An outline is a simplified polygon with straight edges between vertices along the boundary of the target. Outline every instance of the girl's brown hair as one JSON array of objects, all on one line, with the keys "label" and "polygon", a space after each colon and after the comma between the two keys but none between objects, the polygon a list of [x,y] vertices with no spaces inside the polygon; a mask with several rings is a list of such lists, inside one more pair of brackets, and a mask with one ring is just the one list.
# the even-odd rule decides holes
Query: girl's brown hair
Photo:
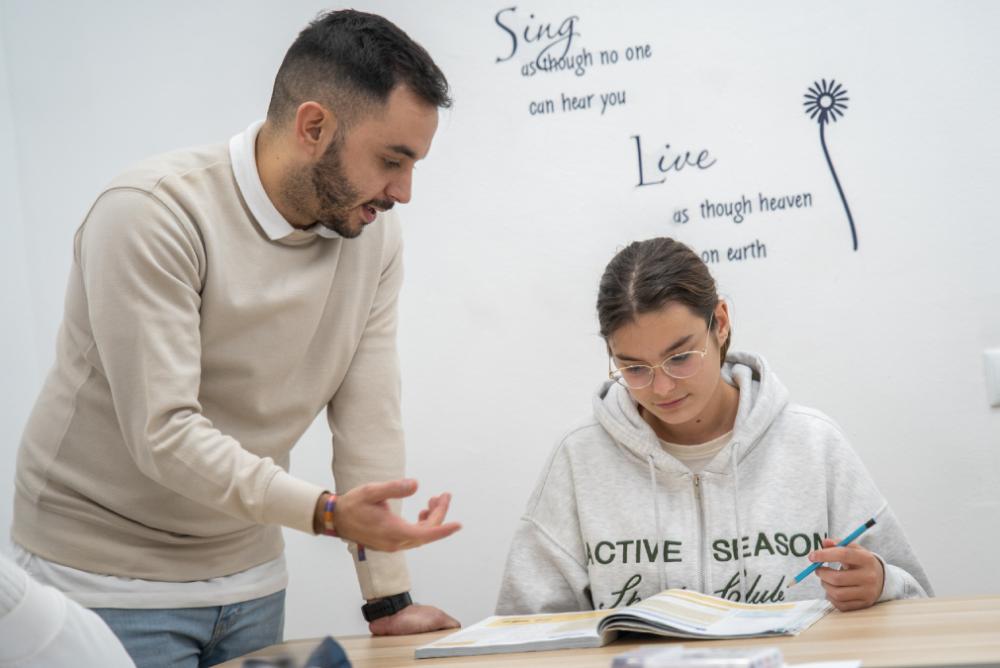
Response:
[{"label": "girl's brown hair", "polygon": [[[659,237],[632,243],[617,253],[607,266],[600,282],[597,307],[601,335],[607,340],[619,328],[633,321],[639,315],[656,311],[674,302],[686,305],[708,324],[719,301],[715,281],[702,260],[686,245],[668,237]],[[721,349],[721,360],[725,360],[732,336],[732,327]]]}]

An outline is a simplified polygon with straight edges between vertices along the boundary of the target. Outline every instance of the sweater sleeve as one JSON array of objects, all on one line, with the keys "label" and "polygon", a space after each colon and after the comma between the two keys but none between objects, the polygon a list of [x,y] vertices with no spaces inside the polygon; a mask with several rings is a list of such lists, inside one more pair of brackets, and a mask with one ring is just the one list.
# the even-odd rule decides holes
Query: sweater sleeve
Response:
[{"label": "sweater sleeve", "polygon": [[589,596],[589,578],[586,568],[570,554],[541,526],[529,517],[523,517],[520,521],[511,546],[501,584],[496,610],[497,615],[529,614],[586,610],[594,608]]},{"label": "sweater sleeve", "polygon": [[526,511],[519,523],[511,545],[496,608],[497,614],[527,614],[586,610],[593,609],[586,559],[576,501],[571,464],[563,441],[553,452],[528,503]]},{"label": "sweater sleeve", "polygon": [[0,665],[27,668],[57,666],[72,666],[82,668],[132,668],[134,664],[117,638],[95,613],[66,598],[64,594],[51,587],[44,586],[33,580],[6,556],[0,555]]},{"label": "sweater sleeve", "polygon": [[868,532],[874,534],[867,541],[863,541],[862,545],[877,556],[883,564],[885,573],[883,590],[878,602],[898,599],[925,598],[933,595],[933,591],[926,575],[891,508],[886,507],[877,519],[876,529]]},{"label": "sweater sleeve", "polygon": [[859,538],[858,544],[877,555],[885,567],[885,580],[880,601],[902,598],[916,598],[933,596],[933,591],[926,574],[906,536],[901,524],[878,489],[859,457],[840,434],[840,439],[831,450],[828,460],[829,474],[829,523],[832,538],[841,539],[868,518],[876,517],[876,524]]},{"label": "sweater sleeve", "polygon": [[891,564],[886,564],[880,555],[876,555],[882,560],[885,571],[885,577],[883,590],[878,602],[900,599],[917,598],[924,598],[930,595],[916,579],[911,574],[899,567]]},{"label": "sweater sleeve", "polygon": [[[398,299],[403,277],[401,232],[395,215],[389,215],[383,223],[386,227],[386,258],[364,331],[344,379],[328,406],[327,413],[333,441],[333,473],[338,492],[342,493],[366,483],[399,479],[405,473],[405,455],[400,403],[401,397],[399,362],[396,344]],[[366,549],[364,561],[359,560],[356,546],[350,545],[363,598],[371,599],[395,594],[410,590],[410,581],[403,552],[389,553]],[[391,507],[398,513],[402,504],[398,502],[390,502]]]},{"label": "sweater sleeve", "polygon": [[76,257],[82,275],[94,345],[86,355],[107,379],[126,446],[137,467],[149,478],[186,497],[240,519],[263,524],[279,524],[311,533],[314,506],[323,488],[292,477],[271,459],[247,452],[237,440],[217,430],[202,412],[198,394],[201,380],[200,292],[206,271],[204,249],[194,225],[180,219],[152,194],[137,189],[121,188],[106,192],[95,204],[76,237]]}]

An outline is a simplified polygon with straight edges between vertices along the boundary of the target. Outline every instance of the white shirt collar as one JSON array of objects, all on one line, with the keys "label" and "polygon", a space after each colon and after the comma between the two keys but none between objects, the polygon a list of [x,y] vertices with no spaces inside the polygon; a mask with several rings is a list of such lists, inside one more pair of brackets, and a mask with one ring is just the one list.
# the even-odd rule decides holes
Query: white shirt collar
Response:
[{"label": "white shirt collar", "polygon": [[294,228],[278,211],[264,189],[257,168],[255,149],[257,135],[264,121],[258,120],[250,125],[245,131],[232,137],[229,144],[230,156],[235,179],[238,187],[251,213],[271,240],[277,241],[290,237],[301,237],[303,233],[317,235],[326,238],[341,238],[338,233],[320,224],[315,224],[307,228]]}]

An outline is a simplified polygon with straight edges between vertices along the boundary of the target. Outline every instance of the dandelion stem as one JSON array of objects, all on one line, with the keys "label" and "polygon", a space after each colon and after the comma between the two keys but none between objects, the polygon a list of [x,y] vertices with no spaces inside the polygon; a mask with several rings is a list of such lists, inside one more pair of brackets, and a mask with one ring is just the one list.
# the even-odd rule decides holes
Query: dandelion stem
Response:
[{"label": "dandelion stem", "polygon": [[825,140],[825,132],[826,118],[824,114],[819,120],[821,143],[827,163],[829,167],[849,221],[852,238],[853,250],[858,250],[858,242],[855,227],[851,213],[843,191],[830,157]]}]

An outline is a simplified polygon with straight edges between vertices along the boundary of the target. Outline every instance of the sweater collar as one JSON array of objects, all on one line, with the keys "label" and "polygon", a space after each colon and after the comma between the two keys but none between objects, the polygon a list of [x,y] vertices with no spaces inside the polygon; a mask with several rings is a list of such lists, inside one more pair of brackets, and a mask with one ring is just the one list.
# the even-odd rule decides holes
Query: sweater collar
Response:
[{"label": "sweater collar", "polygon": [[232,137],[229,143],[229,150],[234,176],[239,190],[251,213],[271,241],[299,243],[316,236],[326,238],[340,238],[338,233],[320,224],[314,224],[307,228],[294,228],[278,211],[264,189],[257,166],[255,154],[256,139],[264,120],[258,120],[250,125],[246,130]]}]

